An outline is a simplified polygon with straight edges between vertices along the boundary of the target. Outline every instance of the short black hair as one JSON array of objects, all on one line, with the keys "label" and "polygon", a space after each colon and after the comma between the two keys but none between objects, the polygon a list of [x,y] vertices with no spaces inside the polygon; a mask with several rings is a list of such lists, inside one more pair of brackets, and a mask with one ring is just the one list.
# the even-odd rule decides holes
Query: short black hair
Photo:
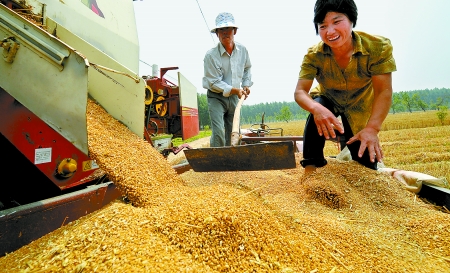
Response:
[{"label": "short black hair", "polygon": [[314,17],[313,21],[315,26],[316,34],[318,34],[318,25],[324,21],[325,17],[328,12],[336,12],[345,14],[353,24],[355,28],[358,14],[356,3],[352,0],[317,0],[314,9]]}]

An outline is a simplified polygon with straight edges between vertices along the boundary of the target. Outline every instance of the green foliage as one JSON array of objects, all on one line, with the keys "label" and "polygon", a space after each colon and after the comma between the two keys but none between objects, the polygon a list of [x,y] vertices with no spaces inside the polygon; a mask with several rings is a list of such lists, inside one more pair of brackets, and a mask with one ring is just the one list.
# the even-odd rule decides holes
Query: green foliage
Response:
[{"label": "green foliage", "polygon": [[205,128],[205,126],[210,126],[211,122],[210,123],[210,118],[208,109],[208,105],[207,98],[206,94],[197,94],[198,111],[199,117],[199,124],[200,128]]},{"label": "green foliage", "polygon": [[283,107],[287,107],[284,111],[290,110],[292,117],[288,120],[293,120],[306,119],[308,112],[298,106],[296,102],[292,101],[293,102],[278,102],[262,103],[254,105],[243,105],[241,111],[241,116],[247,124],[261,123],[262,115],[265,114],[264,121],[266,123],[271,122],[275,122],[280,120],[276,117],[280,115],[280,112]]},{"label": "green foliage", "polygon": [[438,110],[438,106],[450,106],[450,89],[442,88],[440,89],[436,88],[431,90],[427,89],[423,90],[406,91],[394,93],[392,98],[392,102],[391,109],[393,113],[398,113],[404,111],[408,111],[411,113],[414,111]]},{"label": "green foliage", "polygon": [[391,107],[393,113],[399,112],[404,109],[403,106],[401,95],[398,93],[394,93],[392,98],[392,102]]},{"label": "green foliage", "polygon": [[283,106],[280,111],[280,113],[275,113],[275,116],[278,121],[284,121],[288,122],[293,119],[293,115],[289,107],[290,106]]},{"label": "green foliage", "polygon": [[442,97],[438,97],[436,100],[435,107],[434,109],[438,109],[440,107],[438,106],[444,105],[444,99]]},{"label": "green foliage", "polygon": [[416,93],[412,95],[412,101],[414,101],[416,106],[423,110],[425,113],[425,109],[426,110],[428,106],[420,97],[420,96]]},{"label": "green foliage", "polygon": [[[397,92],[393,93],[391,110],[394,114],[407,111],[411,113],[414,111],[438,110],[439,106],[445,106],[450,107],[450,88],[436,88],[430,89]],[[309,113],[297,105],[295,101],[290,102],[268,102],[252,105],[248,105],[244,104],[241,109],[241,123],[248,124],[260,124],[264,113],[264,123],[276,122],[280,120],[281,111],[290,111],[292,115],[288,120],[306,120]],[[207,97],[206,94],[197,94],[198,103],[199,121],[200,128],[205,128],[210,125],[210,119],[208,109]]]},{"label": "green foliage", "polygon": [[432,89],[416,90],[406,92],[408,93],[412,96],[416,93],[423,101],[429,105],[434,104],[435,104],[435,108],[432,109],[437,110],[439,109],[436,107],[443,105],[450,106],[450,88],[436,88]]},{"label": "green foliage", "polygon": [[448,114],[448,107],[446,106],[439,106],[438,108],[438,112],[436,113],[438,118],[440,121],[442,125],[444,125],[444,121]]},{"label": "green foliage", "polygon": [[400,95],[401,95],[402,103],[411,114],[412,112],[412,111],[415,105],[415,101],[412,98],[409,93],[405,92],[401,92]]}]

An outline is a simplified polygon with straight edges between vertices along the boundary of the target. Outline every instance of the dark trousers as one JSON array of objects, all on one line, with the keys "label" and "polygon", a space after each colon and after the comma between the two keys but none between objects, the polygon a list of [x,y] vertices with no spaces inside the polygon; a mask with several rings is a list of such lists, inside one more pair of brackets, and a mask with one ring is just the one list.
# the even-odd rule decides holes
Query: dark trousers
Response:
[{"label": "dark trousers", "polygon": [[[308,165],[314,165],[317,167],[322,167],[326,165],[327,161],[324,156],[323,150],[325,145],[326,140],[324,136],[320,136],[318,133],[317,127],[314,121],[314,117],[311,113],[307,119],[304,132],[303,145],[303,159],[300,163],[304,168]],[[335,112],[333,103],[325,97],[321,96],[322,97],[316,97],[314,100],[330,110],[336,117],[340,116],[341,118],[344,129],[344,135],[346,142],[354,135],[346,118],[342,113]],[[377,162],[371,162],[368,150],[366,149],[361,158],[357,155],[360,147],[360,141],[356,141],[351,144],[347,145],[353,159],[366,167],[377,170]]]},{"label": "dark trousers", "polygon": [[216,147],[231,146],[231,137],[234,115],[236,107],[238,103],[239,99],[236,95],[232,95],[228,97],[224,97],[222,93],[216,93],[209,90],[207,92],[208,109],[210,117],[212,134],[210,140],[210,147]]}]

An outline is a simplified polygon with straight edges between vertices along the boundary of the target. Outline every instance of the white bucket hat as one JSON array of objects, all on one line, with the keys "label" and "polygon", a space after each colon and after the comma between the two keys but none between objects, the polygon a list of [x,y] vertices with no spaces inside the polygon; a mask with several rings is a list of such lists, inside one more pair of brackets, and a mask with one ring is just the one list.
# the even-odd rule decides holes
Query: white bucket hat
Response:
[{"label": "white bucket hat", "polygon": [[231,13],[223,12],[217,16],[215,21],[216,25],[216,27],[211,30],[211,33],[216,33],[216,29],[221,28],[229,27],[233,27],[238,28],[235,24],[235,21],[233,16]]}]

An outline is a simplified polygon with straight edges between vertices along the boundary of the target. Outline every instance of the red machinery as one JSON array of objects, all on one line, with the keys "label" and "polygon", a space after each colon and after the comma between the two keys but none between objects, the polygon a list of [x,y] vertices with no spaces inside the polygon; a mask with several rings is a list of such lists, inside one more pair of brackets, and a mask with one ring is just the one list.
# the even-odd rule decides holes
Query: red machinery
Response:
[{"label": "red machinery", "polygon": [[180,150],[172,149],[171,142],[172,137],[186,139],[198,135],[199,131],[199,124],[197,104],[197,92],[185,78],[178,72],[178,78],[179,86],[164,78],[167,71],[179,69],[176,67],[160,68],[160,78],[153,76],[148,76],[142,77],[146,80],[145,97],[145,125],[146,131],[150,136],[146,136],[147,140],[151,141],[156,148],[165,155],[170,151],[175,153]]},{"label": "red machinery", "polygon": [[15,250],[20,247],[63,225],[68,223],[96,210],[120,196],[120,192],[115,188],[114,184],[106,180],[106,176],[90,158],[57,132],[11,96],[4,89],[0,88],[0,146],[4,154],[0,170],[4,173],[10,173],[0,180],[0,256]]},{"label": "red machinery", "polygon": [[[7,182],[5,178],[0,184],[0,256],[7,252],[12,251],[53,230],[100,208],[114,199],[120,197],[120,193],[108,179],[106,175],[87,154],[76,147],[67,139],[28,109],[2,88],[0,86],[0,146],[7,156],[0,167],[3,172],[13,174]],[[146,79],[146,121],[147,139],[162,153],[167,156],[169,152],[178,153],[183,147],[171,147],[172,136],[186,138],[197,135],[199,129],[196,103],[196,92],[188,91],[184,94],[195,98],[194,107],[182,106],[180,87],[164,79],[153,77]],[[153,101],[148,99],[150,95],[157,98]],[[167,144],[160,144],[163,139]]]}]

